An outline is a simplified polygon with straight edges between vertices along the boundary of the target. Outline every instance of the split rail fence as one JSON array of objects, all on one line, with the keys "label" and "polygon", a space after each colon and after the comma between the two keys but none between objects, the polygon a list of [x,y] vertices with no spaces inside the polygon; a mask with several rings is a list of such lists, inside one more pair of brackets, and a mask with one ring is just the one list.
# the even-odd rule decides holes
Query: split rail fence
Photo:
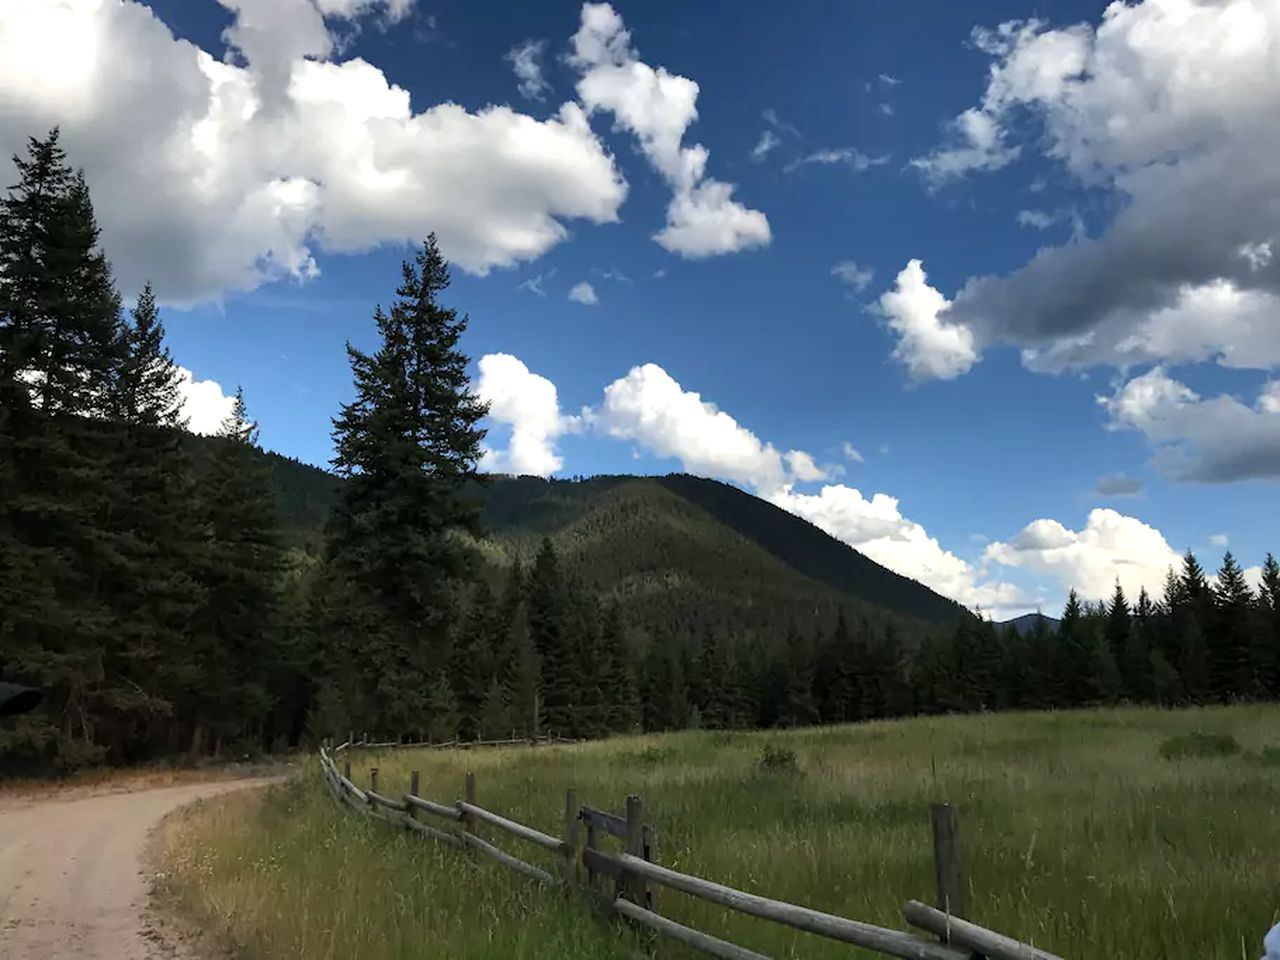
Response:
[{"label": "split rail fence", "polygon": [[[409,791],[398,798],[382,793],[379,768],[370,767],[368,789],[356,785],[352,778],[351,752],[354,747],[381,748],[409,746],[398,742],[354,743],[350,740],[330,750],[322,746],[318,755],[325,785],[338,804],[458,848],[469,848],[540,883],[575,888],[605,908],[650,931],[725,960],[769,960],[764,955],[676,922],[658,912],[657,893],[661,886],[762,919],[907,960],[1062,960],[1055,955],[965,920],[957,811],[951,805],[937,804],[932,810],[938,908],[911,899],[901,910],[907,923],[937,940],[845,918],[736,889],[661,866],[657,861],[657,838],[638,795],[627,796],[622,815],[583,805],[573,788],[566,791],[562,837],[556,837],[479,806],[475,773],[466,773],[463,799],[446,804],[420,796],[420,772],[412,771]],[[521,859],[479,835],[482,824],[557,855],[563,863],[553,872]],[[411,746],[479,746],[531,742],[515,739],[474,744],[415,744]],[[601,845],[609,837],[622,848],[610,853]],[[550,738],[537,743],[568,742]]]}]

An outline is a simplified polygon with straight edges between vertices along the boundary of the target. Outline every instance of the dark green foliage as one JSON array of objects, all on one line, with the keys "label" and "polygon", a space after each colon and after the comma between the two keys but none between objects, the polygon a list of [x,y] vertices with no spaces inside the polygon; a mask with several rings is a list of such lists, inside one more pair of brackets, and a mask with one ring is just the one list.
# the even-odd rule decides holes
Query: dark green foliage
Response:
[{"label": "dark green foliage", "polygon": [[770,744],[764,747],[758,762],[758,768],[762,773],[771,774],[798,775],[801,771],[798,759],[794,751],[789,748]]},{"label": "dark green foliage", "polygon": [[1213,605],[1210,635],[1211,644],[1212,692],[1215,700],[1225,702],[1237,697],[1251,699],[1262,695],[1263,691],[1254,660],[1254,636],[1257,626],[1254,614],[1254,597],[1245,580],[1244,574],[1229,551],[1225,555],[1212,593]]},{"label": "dark green foliage", "polygon": [[[461,618],[461,587],[471,576],[470,555],[456,534],[477,531],[475,506],[460,496],[465,483],[474,478],[483,431],[476,425],[486,411],[470,392],[466,374],[467,357],[457,347],[467,321],[437,301],[449,283],[448,267],[431,236],[412,261],[404,264],[396,299],[388,313],[379,308],[373,317],[380,337],[380,348],[371,355],[347,345],[357,396],[334,421],[335,468],[345,481],[328,526],[325,555],[330,577],[346,602],[328,607],[325,622],[317,624],[337,662],[354,674],[356,708],[367,726],[407,731],[428,707],[422,678],[446,655]],[[475,704],[465,706],[468,725],[475,725]]]}]

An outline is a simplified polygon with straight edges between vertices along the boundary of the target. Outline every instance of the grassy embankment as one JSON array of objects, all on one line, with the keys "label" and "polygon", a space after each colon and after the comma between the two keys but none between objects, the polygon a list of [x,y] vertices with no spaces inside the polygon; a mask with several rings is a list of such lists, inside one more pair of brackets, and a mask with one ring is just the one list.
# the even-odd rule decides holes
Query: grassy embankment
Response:
[{"label": "grassy embankment", "polygon": [[[1139,710],[937,718],[788,732],[692,733],[614,740],[546,750],[396,752],[355,757],[356,780],[365,784],[370,763],[381,766],[383,793],[402,792],[412,768],[422,770],[422,795],[449,802],[461,796],[465,770],[476,771],[480,804],[558,835],[566,785],[575,785],[583,802],[620,811],[625,792],[640,792],[660,833],[660,862],[738,887],[884,925],[901,926],[897,911],[906,898],[932,899],[929,801],[943,798],[961,806],[971,917],[1010,935],[1035,942],[1069,958],[1257,960],[1262,935],[1280,913],[1280,706],[1163,712]],[[174,836],[166,883],[187,909],[237,943],[247,956],[285,960],[550,957],[570,959],[626,957],[635,944],[621,928],[493,863],[477,861],[386,825],[338,813],[314,772],[261,798],[228,797],[191,812]],[[664,890],[661,912],[775,957],[846,958],[861,954],[844,946],[748,918]],[[794,753],[796,766],[761,764],[766,747]],[[485,833],[536,862],[551,862],[534,848]],[[1197,731],[1226,735],[1235,741],[1194,738]],[[664,943],[659,956],[688,955]]]}]

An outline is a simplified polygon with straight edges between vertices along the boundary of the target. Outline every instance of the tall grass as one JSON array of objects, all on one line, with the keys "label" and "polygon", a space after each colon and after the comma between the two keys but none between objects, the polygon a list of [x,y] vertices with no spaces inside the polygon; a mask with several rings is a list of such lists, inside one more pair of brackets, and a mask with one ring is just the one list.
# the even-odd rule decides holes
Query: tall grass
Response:
[{"label": "tall grass", "polygon": [[[461,797],[465,772],[475,771],[480,805],[559,835],[566,787],[574,785],[583,803],[620,811],[626,793],[640,793],[658,833],[660,863],[751,891],[887,926],[901,926],[898,911],[905,898],[932,899],[928,805],[942,799],[960,806],[970,917],[981,923],[1071,958],[1257,960],[1262,933],[1280,917],[1280,767],[1265,760],[1280,741],[1280,708],[1258,706],[1167,712],[1136,710],[936,718],[784,732],[696,732],[612,740],[551,749],[354,753],[352,778],[367,784],[369,766],[380,766],[382,793],[405,791],[411,769],[422,771],[422,795],[445,802]],[[229,932],[252,957],[293,958],[492,957],[623,958],[635,947],[630,935],[585,907],[500,868],[366,819],[340,813],[313,774],[276,791],[251,811],[243,798],[218,801],[189,818],[169,871],[172,887],[198,912]],[[858,951],[663,891],[660,912],[775,957],[849,958]],[[1234,737],[1242,752],[1162,756],[1163,744],[1198,732]],[[555,858],[486,831],[508,849],[550,866]],[[676,945],[662,944],[660,956],[687,956]]]}]

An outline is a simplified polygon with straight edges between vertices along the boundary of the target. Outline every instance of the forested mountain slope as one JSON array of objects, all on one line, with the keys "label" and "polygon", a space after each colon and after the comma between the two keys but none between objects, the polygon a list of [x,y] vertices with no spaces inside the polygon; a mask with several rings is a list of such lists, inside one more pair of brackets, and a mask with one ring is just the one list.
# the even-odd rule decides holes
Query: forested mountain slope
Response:
[{"label": "forested mountain slope", "polygon": [[[805,521],[728,484],[681,474],[659,477],[604,476],[583,480],[496,477],[473,490],[482,505],[483,525],[491,540],[484,553],[499,564],[531,559],[543,536],[551,537],[568,572],[593,591],[617,597],[632,622],[684,630],[719,626],[738,630],[777,632],[795,623],[829,622],[841,604],[852,614],[880,621],[886,615],[933,624],[953,624],[963,608],[915,582],[893,573]],[[269,452],[264,456],[278,487],[287,537],[294,544],[315,544],[341,481],[332,474]]]}]

